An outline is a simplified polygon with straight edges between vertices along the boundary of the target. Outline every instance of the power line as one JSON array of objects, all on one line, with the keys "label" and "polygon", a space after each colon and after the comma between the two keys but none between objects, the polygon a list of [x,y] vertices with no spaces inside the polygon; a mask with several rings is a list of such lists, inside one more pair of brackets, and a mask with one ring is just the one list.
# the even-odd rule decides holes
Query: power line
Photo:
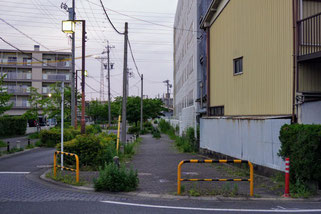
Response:
[{"label": "power line", "polygon": [[39,44],[46,49],[52,51],[44,45],[35,40],[31,37],[26,34],[17,28],[6,21],[4,19],[0,18],[0,20],[9,26],[13,28],[17,31],[25,36],[31,40],[37,43],[38,44]]},{"label": "power line", "polygon": [[133,61],[137,72],[139,76],[140,78],[141,76],[141,75],[139,71],[138,67],[135,60],[131,46],[129,39],[128,38],[128,43],[131,55]]},{"label": "power line", "polygon": [[[111,21],[108,15],[102,2],[102,0],[100,0],[101,6],[102,7],[107,18],[109,22],[113,28],[118,34],[123,35],[125,34],[123,33],[122,33],[116,29],[116,28],[112,22]],[[92,3],[90,1],[87,2]]]}]

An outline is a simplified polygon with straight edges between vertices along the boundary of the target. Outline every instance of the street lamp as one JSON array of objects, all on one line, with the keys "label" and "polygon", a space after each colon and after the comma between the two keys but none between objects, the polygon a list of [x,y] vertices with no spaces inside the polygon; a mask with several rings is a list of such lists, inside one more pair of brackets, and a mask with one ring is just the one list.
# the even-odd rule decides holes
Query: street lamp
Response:
[{"label": "street lamp", "polygon": [[82,85],[81,83],[82,91],[82,100],[81,119],[81,134],[85,134],[85,51],[86,29],[85,31],[86,21],[84,20],[65,20],[67,21],[62,21],[62,31],[65,33],[75,33],[75,23],[80,22],[82,23]]},{"label": "street lamp", "polygon": [[53,95],[50,93],[47,95],[50,97]]}]

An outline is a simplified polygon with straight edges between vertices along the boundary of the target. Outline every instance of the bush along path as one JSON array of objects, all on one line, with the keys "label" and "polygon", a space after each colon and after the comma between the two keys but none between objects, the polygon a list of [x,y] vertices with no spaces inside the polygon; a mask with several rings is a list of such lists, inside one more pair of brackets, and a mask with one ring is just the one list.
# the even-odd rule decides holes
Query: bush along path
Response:
[{"label": "bush along path", "polygon": [[[137,145],[139,144],[140,138],[138,138],[133,142],[121,146],[125,149],[118,152],[119,160],[119,164],[114,164],[114,157],[117,156],[116,145],[116,135],[112,133],[110,134],[104,132],[99,134],[95,133],[83,135],[78,135],[71,140],[64,143],[64,151],[70,153],[74,153],[78,155],[80,168],[80,183],[75,183],[75,173],[68,171],[60,171],[57,173],[57,177],[54,177],[52,172],[47,173],[46,177],[61,182],[73,185],[90,187],[95,188],[96,191],[107,191],[111,192],[130,191],[134,190],[137,188],[139,180],[138,179],[137,172],[129,168],[125,168],[125,162],[129,161],[135,153]],[[75,168],[75,162],[74,157],[64,156],[64,165],[71,168]],[[59,150],[61,144],[57,144],[57,149]],[[57,163],[61,163],[59,159]]]},{"label": "bush along path", "polygon": [[[137,152],[131,163],[138,172],[139,184],[137,192],[151,194],[165,194],[176,195],[177,187],[177,167],[180,161],[186,159],[206,159],[196,154],[186,153],[179,152],[174,142],[167,135],[163,134],[160,139],[153,138],[153,135],[144,135]],[[197,196],[217,196],[238,197],[243,196],[247,197],[249,194],[249,182],[182,182],[182,195]],[[182,178],[192,179],[193,178],[242,178],[244,179],[249,178],[249,170],[246,168],[242,169],[225,164],[198,164],[184,164],[182,168]],[[277,178],[271,179],[259,176],[255,176],[254,181],[254,193],[255,197],[281,197],[283,190],[283,181]]]}]

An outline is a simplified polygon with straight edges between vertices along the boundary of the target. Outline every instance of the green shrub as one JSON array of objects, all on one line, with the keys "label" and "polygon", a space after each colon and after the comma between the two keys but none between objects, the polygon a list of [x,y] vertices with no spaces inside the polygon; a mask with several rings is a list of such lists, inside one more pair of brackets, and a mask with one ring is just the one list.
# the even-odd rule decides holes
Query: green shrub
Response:
[{"label": "green shrub", "polygon": [[134,126],[132,126],[128,128],[128,134],[139,134],[140,132],[140,127],[136,126],[138,127]]},{"label": "green shrub", "polygon": [[146,128],[153,128],[153,126],[151,122],[150,121],[146,121],[143,123],[143,127]]},{"label": "green shrub", "polygon": [[152,133],[153,137],[157,139],[161,138],[161,136],[160,132],[158,128],[153,128]]},{"label": "green shrub", "polygon": [[29,134],[28,138],[31,139],[38,139],[40,136],[38,132],[33,133]]},{"label": "green shrub", "polygon": [[102,130],[101,129],[100,125],[96,124],[92,125],[90,125],[86,126],[86,134],[96,134],[101,133]]},{"label": "green shrub", "polygon": [[108,191],[112,192],[131,191],[135,190],[138,186],[139,181],[137,173],[137,170],[136,172],[131,169],[129,170],[122,166],[119,167],[113,163],[109,164],[106,164],[105,167],[100,169],[99,177],[94,180],[95,191]]},{"label": "green shrub", "polygon": [[0,147],[7,147],[7,144],[1,140],[0,141]]},{"label": "green shrub", "polygon": [[27,119],[23,118],[25,117],[20,117],[2,116],[4,117],[0,117],[0,137],[4,137],[20,135],[24,135],[26,131],[27,127]]},{"label": "green shrub", "polygon": [[171,126],[169,122],[167,122],[163,119],[162,118],[159,122],[158,127],[160,130],[162,132],[167,134],[167,133],[171,128]]},{"label": "green shrub", "polygon": [[156,120],[154,120],[154,124],[158,124],[158,121]]},{"label": "green shrub", "polygon": [[[61,140],[61,129],[55,128],[53,128],[49,130],[42,130],[40,133],[40,138],[42,146],[49,147],[55,147]],[[80,130],[76,130],[73,128],[67,128],[69,129],[64,129],[64,141],[69,141],[73,139],[78,135],[80,134]]]},{"label": "green shrub", "polygon": [[[93,169],[98,169],[100,165],[102,167],[105,163],[109,163],[113,161],[113,157],[116,156],[115,140],[114,135],[107,135],[104,133],[98,136],[94,135],[78,135],[74,140],[68,141],[64,143],[64,152],[74,153],[78,155],[79,159],[79,163],[81,167],[90,167]],[[74,158],[66,157],[66,164],[70,164],[70,165],[74,164]],[[58,144],[56,149],[60,149],[60,144]]]},{"label": "green shrub", "polygon": [[[280,156],[284,159],[288,157],[290,158],[291,166],[290,181],[297,186],[302,186],[301,184],[307,186],[307,182],[320,182],[321,180],[321,125],[308,125],[295,124],[291,125],[284,125],[281,129],[279,138],[281,142],[281,147],[279,153]],[[305,188],[300,187],[301,190]]]}]

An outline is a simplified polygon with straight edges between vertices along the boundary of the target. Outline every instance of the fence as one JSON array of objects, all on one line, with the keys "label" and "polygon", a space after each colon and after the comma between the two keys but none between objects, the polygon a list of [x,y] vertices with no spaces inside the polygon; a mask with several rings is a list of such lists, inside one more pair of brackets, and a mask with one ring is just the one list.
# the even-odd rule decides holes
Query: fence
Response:
[{"label": "fence", "polygon": [[[184,160],[180,162],[178,166],[177,179],[177,194],[180,195],[181,193],[181,182],[184,181],[246,181],[250,182],[250,196],[253,196],[253,190],[254,192],[253,185],[254,182],[253,177],[253,166],[251,162],[250,161],[240,160],[212,160],[208,159],[210,160]],[[250,178],[248,179],[182,179],[181,176],[181,168],[184,163],[241,163],[246,163],[249,165],[250,169]]]},{"label": "fence", "polygon": [[[55,178],[57,173],[56,170],[57,172],[57,167],[60,168],[70,171],[75,171],[76,173],[76,181],[78,184],[79,180],[79,160],[78,155],[72,153],[62,152],[60,151],[56,151],[54,154],[54,176]],[[64,154],[68,156],[75,156],[76,162],[76,169],[74,169],[58,165],[57,164],[57,154]]]}]

